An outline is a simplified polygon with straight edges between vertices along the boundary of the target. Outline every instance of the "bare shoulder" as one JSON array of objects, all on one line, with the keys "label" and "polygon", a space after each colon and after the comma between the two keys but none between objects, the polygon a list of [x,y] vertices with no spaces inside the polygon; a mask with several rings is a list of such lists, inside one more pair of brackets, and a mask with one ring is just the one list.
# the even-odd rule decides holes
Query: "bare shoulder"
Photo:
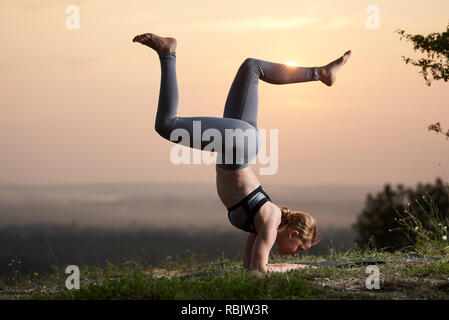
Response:
[{"label": "bare shoulder", "polygon": [[263,225],[270,229],[277,230],[277,229],[281,222],[281,216],[282,214],[280,209],[277,205],[270,201],[267,201],[258,211],[254,218],[254,220],[257,230]]},{"label": "bare shoulder", "polygon": [[259,212],[260,216],[265,220],[269,220],[278,221],[280,222],[282,213],[280,208],[277,205],[270,201],[268,201],[260,208]]}]

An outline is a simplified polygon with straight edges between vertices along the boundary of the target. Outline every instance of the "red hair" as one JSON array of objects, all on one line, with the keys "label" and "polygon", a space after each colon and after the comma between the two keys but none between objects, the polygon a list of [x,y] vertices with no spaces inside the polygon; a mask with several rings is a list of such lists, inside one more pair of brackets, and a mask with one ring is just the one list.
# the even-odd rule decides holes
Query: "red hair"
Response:
[{"label": "red hair", "polygon": [[280,207],[282,214],[281,219],[281,223],[279,227],[286,226],[290,228],[299,232],[298,237],[302,242],[307,243],[311,243],[311,245],[314,245],[320,241],[320,235],[317,223],[315,219],[310,215],[304,212],[292,210],[282,204]]}]

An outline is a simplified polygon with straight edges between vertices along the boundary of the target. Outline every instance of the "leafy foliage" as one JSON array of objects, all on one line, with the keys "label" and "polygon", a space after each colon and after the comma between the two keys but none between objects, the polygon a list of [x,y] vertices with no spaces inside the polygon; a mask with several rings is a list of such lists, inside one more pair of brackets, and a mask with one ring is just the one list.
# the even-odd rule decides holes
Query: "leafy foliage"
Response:
[{"label": "leafy foliage", "polygon": [[449,139],[449,129],[446,133],[443,131],[439,122],[434,123],[436,124],[432,124],[428,126],[428,130],[430,131],[434,131],[438,133],[440,133],[446,136],[446,140]]},{"label": "leafy foliage", "polygon": [[[400,40],[405,37],[406,39],[414,44],[414,51],[419,50],[423,53],[427,53],[427,58],[422,58],[418,60],[410,59],[412,58],[401,56],[407,65],[409,63],[422,68],[420,72],[423,76],[428,86],[430,86],[433,78],[433,80],[438,80],[442,79],[446,82],[449,78],[449,23],[445,32],[439,33],[432,33],[425,36],[419,34],[415,35],[411,34],[405,34],[405,30],[398,29],[396,32],[401,35]],[[432,74],[430,79],[429,72]]]},{"label": "leafy foliage", "polygon": [[[430,232],[436,232],[435,229],[440,223],[442,228],[447,225],[449,218],[449,206],[448,185],[445,185],[441,179],[437,177],[435,185],[428,184],[424,185],[419,183],[416,189],[406,188],[400,183],[394,191],[390,184],[386,184],[383,190],[375,196],[368,193],[364,208],[353,226],[358,232],[357,244],[361,247],[368,247],[392,251],[401,249],[408,246],[415,246],[420,234],[422,230],[426,230]],[[413,224],[406,224],[411,228],[404,228],[404,222],[406,223],[411,220]],[[403,214],[411,211],[413,215],[405,215]]]}]

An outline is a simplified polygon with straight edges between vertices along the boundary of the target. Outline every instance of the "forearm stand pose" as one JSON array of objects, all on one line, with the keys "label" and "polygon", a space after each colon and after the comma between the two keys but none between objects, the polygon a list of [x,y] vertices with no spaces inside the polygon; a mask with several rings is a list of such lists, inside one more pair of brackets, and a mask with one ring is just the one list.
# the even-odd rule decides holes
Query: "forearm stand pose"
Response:
[{"label": "forearm stand pose", "polygon": [[[221,149],[215,151],[217,155],[216,168],[216,182],[218,195],[227,209],[229,221],[236,227],[249,233],[245,246],[243,264],[248,270],[281,271],[306,267],[298,264],[269,264],[268,259],[271,248],[276,241],[279,254],[290,254],[294,256],[300,251],[306,250],[319,241],[319,234],[317,224],[313,217],[304,212],[291,210],[284,206],[274,204],[250,167],[250,163],[259,150],[260,136],[257,126],[258,100],[258,79],[273,84],[288,84],[312,81],[320,81],[330,87],[335,81],[337,72],[350,56],[350,50],[339,58],[324,66],[318,67],[297,67],[251,58],[245,59],[239,68],[226,100],[223,117],[177,117],[178,99],[178,89],[176,73],[176,39],[168,37],[163,37],[150,33],[136,36],[133,40],[154,49],[157,53],[161,64],[161,81],[155,129],[162,137],[175,143],[182,143],[193,148],[212,151],[206,148],[211,141],[193,142],[195,123],[200,125],[200,137],[211,128],[226,138],[226,130],[242,131],[250,143],[241,143],[239,138],[231,144],[222,143]],[[174,129],[183,129],[190,134],[191,139],[187,143],[177,139],[169,140]],[[227,157],[231,153],[231,158]]]}]

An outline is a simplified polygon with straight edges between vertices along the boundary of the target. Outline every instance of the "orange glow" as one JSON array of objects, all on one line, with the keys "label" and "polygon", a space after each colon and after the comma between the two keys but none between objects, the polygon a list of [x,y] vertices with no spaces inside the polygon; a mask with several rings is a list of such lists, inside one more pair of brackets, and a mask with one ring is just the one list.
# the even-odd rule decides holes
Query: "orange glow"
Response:
[{"label": "orange glow", "polygon": [[[273,175],[260,175],[261,183],[298,185],[333,184],[381,185],[385,182],[411,184],[431,181],[449,171],[449,142],[440,134],[427,131],[430,124],[440,121],[442,129],[449,130],[449,84],[438,80],[428,87],[417,67],[405,63],[400,56],[416,59],[426,56],[413,50],[413,45],[394,32],[398,27],[408,33],[425,35],[446,30],[449,1],[379,1],[380,29],[368,29],[366,22],[372,20],[359,0],[346,0],[344,7],[332,1],[309,2],[299,1],[260,1],[254,11],[254,3],[232,0],[226,1],[227,7],[216,1],[174,1],[170,2],[135,0],[132,5],[125,1],[76,1],[26,0],[22,1],[0,1],[0,31],[2,35],[0,68],[0,184],[11,183],[25,184],[134,182],[191,183],[214,183],[216,168],[212,165],[174,165],[169,158],[173,143],[161,138],[154,129],[161,79],[161,64],[154,50],[131,41],[138,34],[149,32],[177,39],[177,72],[179,91],[178,117],[201,116],[222,117],[227,96],[241,64],[248,57],[275,62],[288,68],[324,66],[352,50],[351,58],[337,73],[335,83],[330,87],[320,81],[276,85],[269,76],[258,80],[258,128],[267,130],[267,142],[271,136],[268,130],[278,130],[278,172]],[[67,24],[77,20],[65,11],[71,2],[79,8],[79,29],[68,29]],[[253,168],[256,174],[266,165],[261,163],[262,149]],[[269,141],[265,155],[270,155]]]}]

